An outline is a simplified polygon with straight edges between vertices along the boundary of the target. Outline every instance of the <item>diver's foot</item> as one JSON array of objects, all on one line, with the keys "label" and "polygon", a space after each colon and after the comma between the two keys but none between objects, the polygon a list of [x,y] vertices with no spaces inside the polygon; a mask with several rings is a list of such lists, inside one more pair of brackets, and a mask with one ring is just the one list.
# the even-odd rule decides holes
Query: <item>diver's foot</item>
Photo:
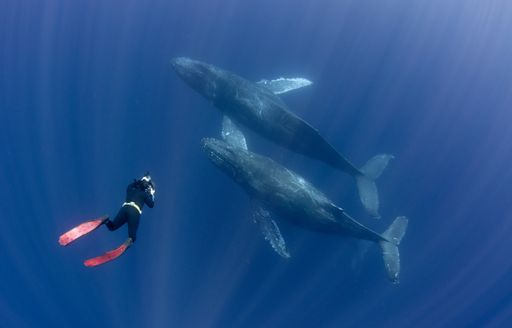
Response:
[{"label": "diver's foot", "polygon": [[131,237],[130,237],[122,244],[124,245],[128,248],[129,247],[133,244],[133,241]]}]

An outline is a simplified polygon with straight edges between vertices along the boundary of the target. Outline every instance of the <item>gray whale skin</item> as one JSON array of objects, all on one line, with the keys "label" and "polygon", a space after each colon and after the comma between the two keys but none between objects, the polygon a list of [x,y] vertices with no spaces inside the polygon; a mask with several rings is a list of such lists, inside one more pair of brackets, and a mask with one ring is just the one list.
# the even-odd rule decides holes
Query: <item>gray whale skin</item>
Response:
[{"label": "gray whale skin", "polygon": [[403,216],[397,217],[385,232],[379,234],[361,224],[352,218],[341,208],[332,203],[327,197],[302,177],[267,157],[259,155],[242,148],[235,144],[212,138],[203,138],[202,143],[203,148],[212,163],[229,176],[244,189],[256,205],[253,217],[260,227],[264,235],[278,254],[284,257],[289,257],[284,240],[275,221],[271,218],[271,213],[282,219],[286,219],[296,225],[306,229],[327,233],[331,233],[371,241],[379,244],[381,248],[385,266],[389,279],[394,283],[399,283],[400,262],[398,246],[407,228],[408,220]]},{"label": "gray whale skin", "polygon": [[[184,57],[179,57],[171,60],[172,66],[180,78],[196,91],[208,100],[226,116],[230,118],[234,123],[244,126],[264,137],[290,150],[308,157],[321,161],[354,177],[357,183],[360,199],[366,211],[375,218],[379,218],[379,199],[375,181],[381,174],[393,155],[381,154],[372,158],[360,169],[355,166],[332,146],[309,124],[289,110],[286,105],[277,95],[287,91],[299,88],[309,84],[300,84],[283,90],[281,82],[287,79],[265,80],[255,83],[247,80],[233,73],[204,62]],[[289,79],[289,85],[306,79]]]}]

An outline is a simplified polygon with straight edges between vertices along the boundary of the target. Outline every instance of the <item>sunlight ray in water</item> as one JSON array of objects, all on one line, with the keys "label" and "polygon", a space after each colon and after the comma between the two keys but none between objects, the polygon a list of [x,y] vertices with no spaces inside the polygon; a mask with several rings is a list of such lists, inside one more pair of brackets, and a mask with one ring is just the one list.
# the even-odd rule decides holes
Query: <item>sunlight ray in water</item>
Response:
[{"label": "sunlight ray in water", "polygon": [[[116,2],[114,1],[7,1],[0,11],[0,108],[3,122],[0,132],[0,213],[0,327],[421,327],[512,326],[512,308],[509,251],[512,247],[511,164],[512,52],[512,1],[419,0],[415,1],[171,1],[161,0]],[[400,244],[400,285],[391,285],[385,271],[397,283],[396,243],[405,230],[403,224],[384,233],[384,260],[379,246],[360,247],[350,236],[378,238],[346,218],[348,214],[371,231],[383,233],[396,217],[407,216],[410,224]],[[105,222],[64,248],[57,241],[60,235],[81,223],[106,214],[114,222],[117,213],[138,208],[118,230]],[[127,226],[136,224],[137,239],[121,256],[96,268],[85,268],[82,261],[116,248],[128,239]],[[221,139],[234,147],[228,152],[204,152],[203,138]],[[153,196],[140,177],[149,170],[154,186],[154,209],[137,197]],[[196,63],[195,70],[180,71],[177,60]],[[364,163],[377,154],[385,154],[382,161]],[[125,192],[134,178],[137,182],[134,194]],[[255,170],[256,157],[266,164]]]}]

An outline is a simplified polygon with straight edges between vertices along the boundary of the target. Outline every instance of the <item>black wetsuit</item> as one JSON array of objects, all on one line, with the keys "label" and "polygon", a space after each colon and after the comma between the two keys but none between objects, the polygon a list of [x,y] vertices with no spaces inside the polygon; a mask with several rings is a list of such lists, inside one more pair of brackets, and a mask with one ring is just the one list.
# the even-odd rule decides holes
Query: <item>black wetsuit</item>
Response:
[{"label": "black wetsuit", "polygon": [[[128,234],[134,243],[136,239],[136,234],[141,214],[135,207],[128,205],[123,205],[112,222],[109,218],[105,223],[108,229],[112,231],[117,229],[126,223],[128,223]],[[141,212],[144,204],[153,209],[154,205],[154,198],[149,191],[147,184],[139,180],[128,185],[126,192],[126,203],[133,202],[138,206]]]}]

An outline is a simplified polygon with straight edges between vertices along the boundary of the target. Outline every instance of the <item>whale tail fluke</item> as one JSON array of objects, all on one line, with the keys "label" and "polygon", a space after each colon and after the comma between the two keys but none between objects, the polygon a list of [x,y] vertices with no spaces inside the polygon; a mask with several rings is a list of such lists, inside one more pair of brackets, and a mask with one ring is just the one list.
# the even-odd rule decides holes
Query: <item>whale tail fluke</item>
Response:
[{"label": "whale tail fluke", "polygon": [[404,216],[398,216],[389,227],[382,235],[386,240],[378,241],[382,251],[384,263],[389,279],[395,284],[399,284],[400,263],[400,259],[398,247],[399,244],[406,231],[408,223],[408,219]]},{"label": "whale tail fluke", "polygon": [[360,199],[365,209],[368,213],[376,218],[380,218],[379,209],[379,197],[375,181],[382,173],[387,166],[390,160],[394,158],[394,155],[383,154],[373,156],[360,170],[363,174],[356,176],[356,180]]}]

